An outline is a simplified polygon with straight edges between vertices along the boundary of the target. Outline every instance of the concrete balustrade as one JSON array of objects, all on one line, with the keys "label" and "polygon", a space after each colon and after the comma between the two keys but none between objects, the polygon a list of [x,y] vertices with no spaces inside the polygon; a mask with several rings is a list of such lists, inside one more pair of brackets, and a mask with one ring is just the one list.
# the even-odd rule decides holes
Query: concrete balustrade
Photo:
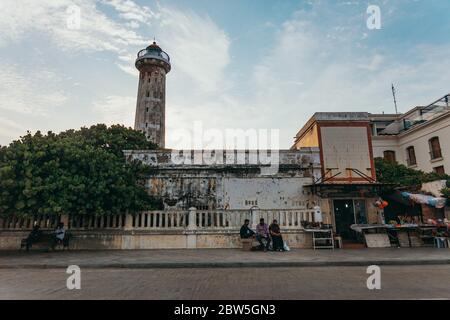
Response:
[{"label": "concrete balustrade", "polygon": [[240,248],[239,229],[246,219],[250,219],[253,229],[259,221],[263,217],[269,225],[275,218],[279,222],[284,238],[292,248],[300,248],[309,247],[308,234],[304,233],[301,225],[302,221],[312,221],[313,211],[304,209],[294,210],[263,210],[255,208],[251,210],[198,210],[194,207],[188,210],[168,211],[148,211],[133,215],[127,214],[108,216],[93,217],[70,215],[55,216],[39,215],[29,218],[19,218],[13,217],[0,220],[0,249],[18,249],[20,245],[20,240],[26,237],[34,224],[39,224],[43,230],[53,230],[59,221],[64,221],[67,229],[73,236],[71,243],[71,249],[136,249],[191,248]]},{"label": "concrete balustrade", "polygon": [[191,208],[186,211],[148,211],[133,215],[129,214],[93,217],[70,215],[53,216],[47,215],[39,215],[29,218],[20,218],[14,217],[0,219],[0,230],[31,230],[34,224],[41,225],[41,229],[54,229],[59,221],[64,222],[67,229],[82,230],[105,229],[140,230],[159,229],[187,229],[191,230],[208,229],[238,229],[243,224],[245,219],[249,219],[253,227],[259,223],[260,218],[264,218],[266,223],[270,224],[275,219],[277,220],[282,229],[296,229],[301,228],[301,221],[313,222],[313,211],[304,209],[298,210],[294,209],[288,210],[262,210],[258,209],[248,210],[215,210],[211,211],[199,210],[195,208]]}]

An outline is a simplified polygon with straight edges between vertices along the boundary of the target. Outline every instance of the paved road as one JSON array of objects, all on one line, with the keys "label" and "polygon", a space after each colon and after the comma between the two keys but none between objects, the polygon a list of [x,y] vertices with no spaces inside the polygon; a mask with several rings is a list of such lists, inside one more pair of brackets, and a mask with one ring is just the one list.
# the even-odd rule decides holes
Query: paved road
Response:
[{"label": "paved road", "polygon": [[187,268],[198,267],[240,267],[245,266],[252,267],[257,266],[284,267],[293,266],[297,267],[318,266],[365,266],[369,264],[378,264],[387,265],[391,264],[412,265],[429,264],[433,265],[444,264],[450,265],[450,250],[429,248],[381,248],[377,249],[321,250],[297,249],[287,252],[246,252],[239,249],[154,250],[116,250],[47,252],[0,251],[0,269],[24,267],[31,268],[56,268],[61,267],[65,268],[69,265],[75,264],[87,268],[157,268],[164,267],[168,268],[183,267]]},{"label": "paved road", "polygon": [[382,289],[373,291],[366,288],[367,273],[365,267],[337,267],[265,268],[163,269],[82,269],[81,290],[67,290],[66,285],[67,274],[64,269],[4,269],[0,271],[0,299],[210,299],[450,299],[450,265],[433,266],[382,266]]}]

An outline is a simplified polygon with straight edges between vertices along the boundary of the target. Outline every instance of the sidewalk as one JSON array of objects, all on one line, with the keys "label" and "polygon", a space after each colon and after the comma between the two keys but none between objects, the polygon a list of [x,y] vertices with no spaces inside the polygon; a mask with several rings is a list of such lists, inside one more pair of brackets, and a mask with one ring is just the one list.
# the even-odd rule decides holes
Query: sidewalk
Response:
[{"label": "sidewalk", "polygon": [[450,264],[450,249],[421,248],[389,248],[385,249],[323,250],[298,249],[287,252],[245,252],[239,249],[206,249],[184,250],[123,250],[46,252],[32,251],[28,252],[22,251],[0,251],[0,269],[30,268],[34,269],[53,268],[65,268],[70,265],[76,265],[86,268],[213,268],[250,267],[300,267],[323,266],[353,266],[384,265],[437,265]]}]

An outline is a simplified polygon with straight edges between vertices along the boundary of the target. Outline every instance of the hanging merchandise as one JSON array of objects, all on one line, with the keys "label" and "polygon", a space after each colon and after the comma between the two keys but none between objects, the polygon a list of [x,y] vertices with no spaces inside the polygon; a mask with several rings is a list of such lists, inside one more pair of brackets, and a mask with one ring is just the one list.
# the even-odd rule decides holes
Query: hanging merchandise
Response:
[{"label": "hanging merchandise", "polygon": [[375,201],[374,206],[380,209],[383,209],[389,205],[390,204],[386,201],[380,198],[379,200]]}]

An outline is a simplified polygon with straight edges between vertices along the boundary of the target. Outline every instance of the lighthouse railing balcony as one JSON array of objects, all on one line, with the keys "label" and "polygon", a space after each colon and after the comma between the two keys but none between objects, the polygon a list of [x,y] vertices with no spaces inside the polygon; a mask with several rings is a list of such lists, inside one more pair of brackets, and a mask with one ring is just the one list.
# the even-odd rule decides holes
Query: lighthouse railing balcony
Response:
[{"label": "lighthouse railing balcony", "polygon": [[137,59],[146,58],[154,58],[163,60],[170,63],[170,58],[168,54],[166,52],[162,51],[152,50],[144,49],[140,51],[139,51],[137,55]]}]

